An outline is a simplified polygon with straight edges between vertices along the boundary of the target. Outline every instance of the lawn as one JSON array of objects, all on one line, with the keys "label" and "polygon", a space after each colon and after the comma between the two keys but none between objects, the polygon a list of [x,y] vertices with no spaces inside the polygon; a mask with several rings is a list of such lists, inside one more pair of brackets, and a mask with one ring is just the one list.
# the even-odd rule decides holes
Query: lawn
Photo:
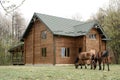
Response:
[{"label": "lawn", "polygon": [[120,80],[120,65],[110,65],[110,69],[112,70],[108,71],[107,72],[107,68],[105,71],[100,71],[97,69],[98,70],[82,69],[75,69],[74,66],[0,66],[0,80]]}]

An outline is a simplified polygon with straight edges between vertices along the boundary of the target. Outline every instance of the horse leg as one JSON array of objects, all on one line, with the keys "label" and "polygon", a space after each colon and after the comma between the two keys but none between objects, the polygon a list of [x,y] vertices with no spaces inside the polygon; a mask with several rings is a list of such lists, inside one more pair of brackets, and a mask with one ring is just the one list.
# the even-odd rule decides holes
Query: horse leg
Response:
[{"label": "horse leg", "polygon": [[103,62],[103,71],[105,68],[105,62]]},{"label": "horse leg", "polygon": [[107,63],[108,71],[110,71],[109,66],[109,62],[107,57]]},{"label": "horse leg", "polygon": [[79,58],[76,58],[75,63],[75,68],[77,69],[79,65]]},{"label": "horse leg", "polygon": [[94,71],[96,68],[97,64],[95,62],[94,65]]},{"label": "horse leg", "polygon": [[107,63],[108,69],[108,71],[110,71],[109,67],[109,63]]},{"label": "horse leg", "polygon": [[85,69],[87,69],[87,60],[84,61]]},{"label": "horse leg", "polygon": [[82,58],[81,63],[81,68],[82,70],[82,65],[84,65],[84,60]]},{"label": "horse leg", "polygon": [[98,58],[95,58],[94,63],[95,61],[94,66],[94,70],[95,70],[97,66]]},{"label": "horse leg", "polygon": [[91,59],[90,66],[91,64],[91,68],[92,70],[93,63]]},{"label": "horse leg", "polygon": [[75,68],[77,69],[79,65],[78,61],[76,64],[75,62]]},{"label": "horse leg", "polygon": [[87,69],[86,63],[85,65],[85,69]]},{"label": "horse leg", "polygon": [[77,69],[79,65],[77,64],[75,64],[75,68]]},{"label": "horse leg", "polygon": [[91,69],[94,69],[95,71],[95,61],[93,60],[91,65]]},{"label": "horse leg", "polygon": [[101,70],[101,63],[99,63],[99,70]]},{"label": "horse leg", "polygon": [[102,60],[100,59],[98,60],[99,66],[99,70],[101,70],[101,64]]},{"label": "horse leg", "polygon": [[82,64],[80,64],[81,66],[81,70],[82,68]]}]

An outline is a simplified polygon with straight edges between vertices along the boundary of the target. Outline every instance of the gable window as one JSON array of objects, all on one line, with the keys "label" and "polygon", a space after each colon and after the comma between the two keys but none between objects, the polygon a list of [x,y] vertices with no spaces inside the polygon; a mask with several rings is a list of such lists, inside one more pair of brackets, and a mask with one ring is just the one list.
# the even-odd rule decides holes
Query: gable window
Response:
[{"label": "gable window", "polygon": [[61,48],[61,56],[64,57],[69,57],[70,51],[70,49],[68,48]]},{"label": "gable window", "polygon": [[47,48],[41,48],[42,53],[41,51],[42,55],[42,57],[46,57],[47,50],[45,49]]},{"label": "gable window", "polygon": [[47,31],[45,30],[41,32],[41,37],[42,39],[46,39],[47,37]]},{"label": "gable window", "polygon": [[96,39],[96,34],[89,34],[89,38],[92,39]]}]

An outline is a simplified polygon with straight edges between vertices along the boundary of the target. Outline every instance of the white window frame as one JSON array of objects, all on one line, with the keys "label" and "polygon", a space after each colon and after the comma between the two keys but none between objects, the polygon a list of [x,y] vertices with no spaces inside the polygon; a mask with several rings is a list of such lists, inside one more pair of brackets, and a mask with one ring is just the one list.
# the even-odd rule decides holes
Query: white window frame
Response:
[{"label": "white window frame", "polygon": [[70,48],[68,48],[62,47],[61,50],[61,57],[70,57]]}]

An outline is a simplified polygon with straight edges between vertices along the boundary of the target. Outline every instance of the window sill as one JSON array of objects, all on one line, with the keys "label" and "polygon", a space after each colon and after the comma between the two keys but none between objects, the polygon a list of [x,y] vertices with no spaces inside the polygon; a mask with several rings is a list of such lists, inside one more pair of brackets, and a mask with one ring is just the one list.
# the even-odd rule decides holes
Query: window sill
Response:
[{"label": "window sill", "polygon": [[63,58],[71,58],[69,57],[60,57]]},{"label": "window sill", "polygon": [[97,40],[95,39],[89,39],[92,40]]}]

